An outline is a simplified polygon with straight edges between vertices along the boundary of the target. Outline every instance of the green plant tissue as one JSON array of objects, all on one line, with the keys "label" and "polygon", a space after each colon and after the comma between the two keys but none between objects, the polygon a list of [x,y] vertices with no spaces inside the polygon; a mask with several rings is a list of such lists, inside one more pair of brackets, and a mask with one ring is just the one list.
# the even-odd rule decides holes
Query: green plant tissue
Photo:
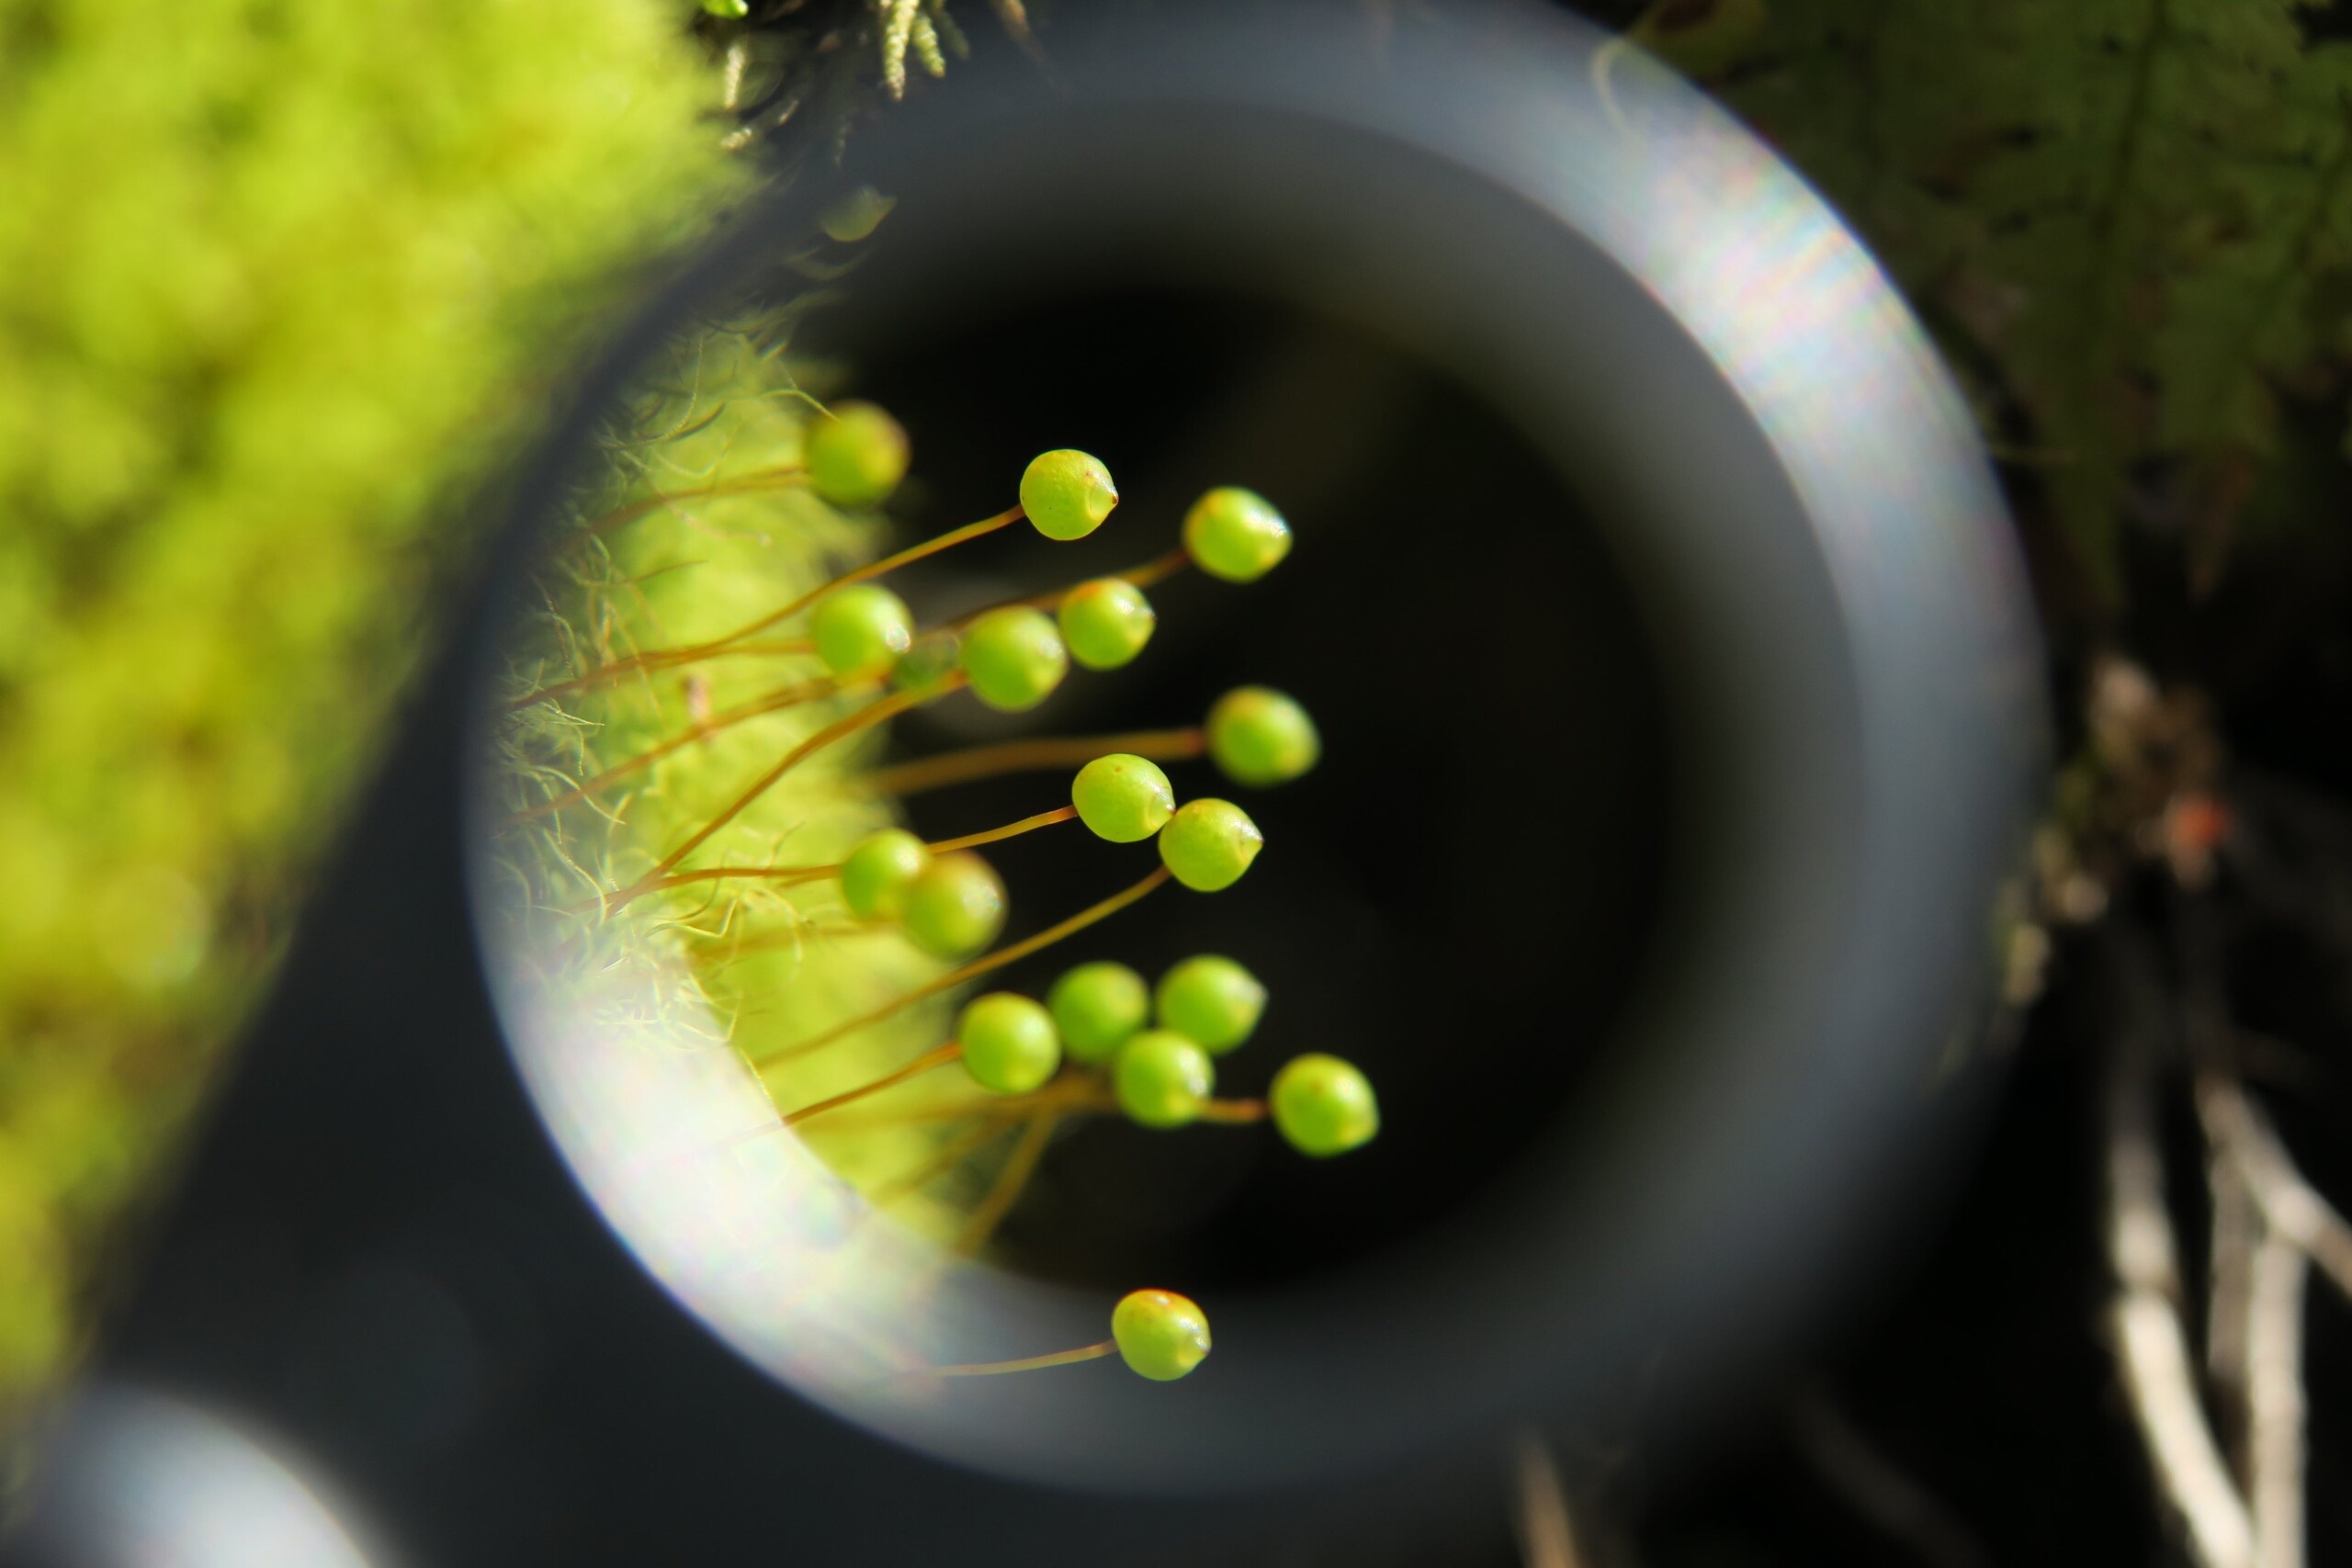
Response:
[{"label": "green plant tissue", "polygon": [[752,176],[720,152],[712,74],[694,55],[684,10],[644,0],[399,0],[370,6],[213,0],[137,7],[99,0],[0,0],[0,1413],[18,1409],[72,1359],[106,1234],[199,1096],[204,1076],[266,978],[302,881],[360,780],[429,626],[435,576],[462,547],[463,497],[527,437],[553,376],[628,298],[642,260],[686,235]]}]

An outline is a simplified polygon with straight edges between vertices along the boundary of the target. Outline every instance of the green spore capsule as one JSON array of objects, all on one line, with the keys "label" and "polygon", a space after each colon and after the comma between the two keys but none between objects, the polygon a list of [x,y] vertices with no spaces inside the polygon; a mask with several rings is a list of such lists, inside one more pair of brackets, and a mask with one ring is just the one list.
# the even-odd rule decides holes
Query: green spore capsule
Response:
[{"label": "green spore capsule", "polygon": [[723,19],[742,19],[750,14],[748,0],[702,0],[702,8],[707,15]]},{"label": "green spore capsule", "polygon": [[1053,1077],[1060,1064],[1062,1048],[1054,1019],[1046,1007],[1024,996],[1006,991],[984,995],[964,1008],[956,1029],[964,1064],[971,1078],[982,1088],[1001,1096],[1031,1093]]},{"label": "green spore capsule", "polygon": [[1073,449],[1057,449],[1043,453],[1030,462],[1019,485],[1019,498],[1025,515],[1041,535],[1057,541],[1074,540],[1092,533],[1108,516],[1118,502],[1118,493],[1107,467],[1090,454]]},{"label": "green spore capsule", "polygon": [[1112,1315],[1113,1339],[1128,1369],[1152,1381],[1171,1382],[1188,1375],[1211,1351],[1210,1327],[1204,1312],[1191,1299],[1165,1290],[1148,1289],[1131,1292],[1118,1302]]},{"label": "green spore capsule", "polygon": [[1060,1032],[1064,1046],[1071,1059],[1091,1065],[1107,1060],[1149,1021],[1150,995],[1140,974],[1116,962],[1099,961],[1078,965],[1064,973],[1047,993],[1046,1004]]},{"label": "green spore capsule", "polygon": [[905,887],[900,916],[909,940],[924,952],[944,959],[963,958],[988,947],[1001,931],[1007,912],[1004,885],[986,861],[968,852],[936,857]]},{"label": "green spore capsule", "polygon": [[1245,812],[1232,803],[1212,797],[1190,801],[1176,811],[1159,833],[1159,843],[1162,860],[1177,881],[1196,891],[1215,892],[1232,886],[1249,868],[1263,845],[1262,834]]},{"label": "green spore capsule", "polygon": [[1321,746],[1318,731],[1304,707],[1283,693],[1263,686],[1245,686],[1227,693],[1211,707],[1206,726],[1209,752],[1217,768],[1235,783],[1254,787],[1267,787],[1293,781],[1309,772],[1319,760]]},{"label": "green spore capsule", "polygon": [[1060,683],[1068,670],[1069,655],[1053,620],[1035,609],[1012,608],[991,612],[973,623],[963,638],[962,665],[974,693],[986,704],[1001,711],[1017,712],[1035,707]]},{"label": "green spore capsule", "polygon": [[[850,243],[868,239],[895,207],[895,198],[886,196],[869,185],[861,185],[825,209],[819,218],[819,227],[829,238],[838,243]],[[741,6],[744,0],[733,0]]]},{"label": "green spore capsule", "polygon": [[1115,843],[1139,842],[1160,831],[1177,811],[1172,785],[1162,770],[1148,760],[1132,754],[1115,753],[1101,756],[1085,764],[1073,778],[1070,797],[1082,823],[1099,837]]},{"label": "green spore capsule", "polygon": [[932,863],[931,853],[920,839],[905,829],[888,829],[870,834],[855,846],[842,864],[840,879],[843,900],[853,914],[864,919],[893,919],[901,916],[906,891]]},{"label": "green spore capsule", "polygon": [[1159,980],[1155,997],[1158,1025],[1192,1040],[1214,1055],[1222,1055],[1247,1041],[1263,1013],[1268,993],[1266,987],[1240,964],[1220,955],[1204,954],[1183,960],[1166,972]]},{"label": "green spore capsule", "polygon": [[1197,1119],[1214,1087],[1214,1069],[1209,1055],[1196,1043],[1170,1031],[1154,1030],[1135,1034],[1118,1051],[1113,1065],[1113,1086],[1119,1107],[1131,1120],[1143,1126],[1164,1130],[1184,1125]]},{"label": "green spore capsule", "polygon": [[942,630],[919,637],[891,669],[891,683],[900,692],[914,694],[925,693],[937,688],[961,667],[963,649],[962,637],[952,632]]},{"label": "green spore capsule", "polygon": [[1377,1134],[1381,1120],[1371,1082],[1352,1064],[1333,1055],[1309,1053],[1288,1063],[1276,1075],[1269,1094],[1272,1114],[1283,1137],[1302,1153],[1327,1158],[1360,1147]]},{"label": "green spore capsule", "polygon": [[1282,561],[1289,552],[1293,536],[1282,515],[1261,495],[1240,487],[1223,487],[1207,491],[1190,508],[1182,525],[1183,541],[1194,563],[1210,575],[1237,584],[1254,581]]},{"label": "green spore capsule", "polygon": [[810,634],[819,656],[830,672],[845,680],[888,671],[913,643],[914,622],[906,604],[889,590],[874,584],[858,584],[831,594],[819,604],[810,619]]},{"label": "green spore capsule", "polygon": [[803,458],[810,487],[826,502],[842,507],[870,506],[890,496],[903,479],[910,458],[908,434],[886,411],[870,402],[851,400],[833,405],[827,416],[812,422],[804,438]]},{"label": "green spore capsule", "polygon": [[1085,669],[1102,671],[1118,668],[1131,661],[1148,642],[1156,626],[1156,613],[1141,590],[1122,578],[1105,578],[1083,583],[1067,592],[1057,608],[1057,619],[1071,657]]}]

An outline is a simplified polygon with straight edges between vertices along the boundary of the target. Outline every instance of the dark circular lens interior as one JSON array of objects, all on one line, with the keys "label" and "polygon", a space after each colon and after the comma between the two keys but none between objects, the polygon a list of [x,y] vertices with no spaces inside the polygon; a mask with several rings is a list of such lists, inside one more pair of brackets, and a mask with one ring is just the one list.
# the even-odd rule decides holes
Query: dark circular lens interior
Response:
[{"label": "dark circular lens interior", "polygon": [[[1549,464],[1464,385],[1358,326],[1266,300],[1154,288],[1068,294],[855,337],[852,390],[892,408],[914,434],[918,480],[892,506],[909,541],[998,511],[1028,456],[1064,445],[1097,453],[1118,477],[1122,507],[1094,536],[1064,546],[1010,530],[897,580],[925,621],[1136,564],[1173,547],[1190,500],[1216,483],[1256,488],[1289,516],[1297,547],[1278,571],[1245,588],[1187,573],[1152,591],[1160,626],[1138,661],[1108,674],[1079,671],[1037,711],[1001,716],[960,698],[898,721],[893,761],[1016,735],[1105,733],[1193,724],[1231,686],[1267,683],[1298,697],[1322,729],[1324,760],[1305,780],[1267,791],[1229,784],[1206,760],[1170,765],[1179,796],[1227,795],[1260,821],[1269,847],[1241,884],[1214,896],[1172,887],[989,981],[1040,997],[1067,965],[1114,957],[1150,976],[1200,951],[1238,958],[1267,983],[1273,998],[1254,1038],[1218,1062],[1218,1095],[1256,1096],[1293,1055],[1326,1050],[1358,1062],[1378,1088],[1384,1131],[1368,1147],[1330,1161],[1302,1157],[1262,1125],[1159,1132],[1097,1116],[1060,1136],[999,1237],[1009,1262],[1046,1278],[1120,1289],[1144,1278],[1197,1290],[1276,1284],[1327,1271],[1438,1225],[1502,1180],[1538,1140],[1559,1134],[1644,966],[1671,879],[1669,730],[1660,677],[1627,590],[1586,512]],[[1009,940],[1035,931],[1128,884],[1156,863],[1149,845],[1110,846],[1072,825],[991,847],[1014,901]],[[905,807],[926,838],[968,833],[1067,803],[1068,773],[1048,771],[916,794]]]}]

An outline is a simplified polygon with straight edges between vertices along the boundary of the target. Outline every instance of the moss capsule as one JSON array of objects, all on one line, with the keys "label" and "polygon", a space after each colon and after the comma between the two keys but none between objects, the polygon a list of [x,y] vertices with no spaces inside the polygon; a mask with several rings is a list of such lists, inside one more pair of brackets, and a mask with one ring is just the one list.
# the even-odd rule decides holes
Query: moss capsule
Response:
[{"label": "moss capsule", "polygon": [[1213,1054],[1223,1054],[1246,1042],[1262,1016],[1268,994],[1265,987],[1239,963],[1219,955],[1201,954],[1180,962],[1162,976],[1154,994],[1159,1027],[1184,1035]]},{"label": "moss capsule", "polygon": [[922,841],[911,833],[896,828],[878,831],[859,841],[842,863],[840,875],[843,901],[854,915],[865,919],[892,919],[901,916],[906,890],[931,863],[932,857]]},{"label": "moss capsule", "polygon": [[1193,1301],[1171,1292],[1149,1289],[1132,1292],[1119,1301],[1112,1315],[1113,1338],[1128,1369],[1152,1381],[1171,1382],[1184,1377],[1204,1359],[1211,1350],[1210,1326],[1204,1313]]},{"label": "moss capsule", "polygon": [[903,896],[901,915],[907,938],[922,950],[940,958],[962,958],[987,947],[1001,930],[1007,908],[1002,882],[988,863],[973,853],[962,852],[934,858],[907,886]]},{"label": "moss capsule", "polygon": [[1282,515],[1263,497],[1239,487],[1224,487],[1205,492],[1188,512],[1182,525],[1183,541],[1194,563],[1210,575],[1233,582],[1253,582],[1283,560],[1291,548],[1292,536]]},{"label": "moss capsule", "polygon": [[904,602],[888,589],[871,583],[855,585],[830,595],[819,604],[810,619],[810,633],[819,657],[831,674],[846,679],[879,674],[889,670],[912,644],[914,626],[911,615]]},{"label": "moss capsule", "polygon": [[1370,1141],[1379,1130],[1380,1117],[1371,1083],[1359,1069],[1341,1058],[1323,1054],[1308,1054],[1292,1060],[1276,1074],[1269,1096],[1272,1114],[1283,1137],[1302,1153],[1326,1158],[1358,1147]]},{"label": "moss capsule", "polygon": [[1262,686],[1245,686],[1227,693],[1212,706],[1206,723],[1208,751],[1220,771],[1236,783],[1253,787],[1266,787],[1290,782],[1310,771],[1319,760],[1321,745],[1318,732],[1304,707],[1283,693]]},{"label": "moss capsule", "polygon": [[1003,1095],[1027,1094],[1042,1087],[1059,1069],[1062,1049],[1056,1024],[1047,1009],[1029,998],[1008,992],[996,992],[978,998],[962,1010],[956,1030],[964,1064],[972,1079],[989,1091]]},{"label": "moss capsule", "polygon": [[1057,541],[1074,540],[1092,533],[1111,513],[1120,499],[1107,467],[1090,454],[1070,448],[1045,452],[1030,462],[1020,482],[1019,496],[1024,513],[1041,535]]},{"label": "moss capsule", "polygon": [[910,460],[910,444],[905,431],[886,411],[869,402],[852,400],[833,405],[827,415],[811,423],[804,438],[804,460],[810,487],[824,500],[840,507],[871,506],[890,496],[903,479]]},{"label": "moss capsule", "polygon": [[1154,1030],[1136,1033],[1118,1050],[1113,1065],[1114,1090],[1120,1108],[1134,1122],[1161,1130],[1185,1125],[1197,1118],[1214,1087],[1214,1069],[1208,1054],[1196,1043],[1169,1031]]},{"label": "moss capsule", "polygon": [[1145,758],[1126,753],[1112,753],[1091,761],[1072,779],[1071,800],[1083,824],[1099,837],[1116,843],[1138,842],[1151,837],[1170,820],[1176,810],[1173,788],[1163,770]]},{"label": "moss capsule", "polygon": [[1053,620],[1034,609],[1015,608],[991,612],[973,623],[963,638],[962,665],[974,693],[985,703],[1002,711],[1023,711],[1035,706],[1058,685],[1068,671],[1068,653]]},{"label": "moss capsule", "polygon": [[1176,811],[1160,832],[1159,841],[1162,860],[1177,881],[1196,891],[1215,892],[1232,886],[1249,868],[1263,845],[1262,834],[1246,813],[1230,802],[1211,798],[1191,800]]},{"label": "moss capsule", "polygon": [[1148,643],[1156,626],[1156,613],[1141,590],[1121,578],[1105,578],[1083,583],[1067,592],[1057,608],[1057,620],[1073,660],[1085,668],[1100,671],[1118,668],[1132,660]]},{"label": "moss capsule", "polygon": [[1149,1022],[1150,995],[1141,976],[1126,965],[1106,960],[1077,965],[1059,977],[1047,994],[1046,1002],[1069,1057],[1091,1065],[1107,1059]]}]

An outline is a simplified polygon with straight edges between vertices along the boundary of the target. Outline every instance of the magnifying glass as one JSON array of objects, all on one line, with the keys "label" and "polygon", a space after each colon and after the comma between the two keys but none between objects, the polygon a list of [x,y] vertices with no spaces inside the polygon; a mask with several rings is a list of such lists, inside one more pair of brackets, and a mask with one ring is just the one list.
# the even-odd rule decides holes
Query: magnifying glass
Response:
[{"label": "magnifying glass", "polygon": [[[533,1417],[496,1433],[490,1392],[420,1459],[386,1459],[367,1419],[310,1423],[437,1540],[481,1539],[457,1470],[555,1464],[580,1506],[719,1551],[787,1500],[804,1541],[854,1541],[876,1561],[987,1536],[1044,1553],[1295,1521],[1299,1498],[1404,1496],[1521,1425],[1668,1431],[1833,1282],[1970,1068],[2039,738],[2038,653],[2013,543],[1962,406],[1883,276],[1804,184],[1706,101],[1551,17],[1476,8],[1383,55],[1322,13],[1168,17],[1040,83],[972,73],[744,219],[626,333],[523,478],[473,611],[287,976],[120,1340],[128,1361],[287,1407],[271,1348],[331,1272],[457,1248],[523,1305]],[[510,1359],[464,1284],[447,1287],[487,1391]],[[330,1316],[308,1365],[366,1359],[368,1333]],[[1116,1317],[1150,1308],[1185,1366],[1138,1352]]]}]

